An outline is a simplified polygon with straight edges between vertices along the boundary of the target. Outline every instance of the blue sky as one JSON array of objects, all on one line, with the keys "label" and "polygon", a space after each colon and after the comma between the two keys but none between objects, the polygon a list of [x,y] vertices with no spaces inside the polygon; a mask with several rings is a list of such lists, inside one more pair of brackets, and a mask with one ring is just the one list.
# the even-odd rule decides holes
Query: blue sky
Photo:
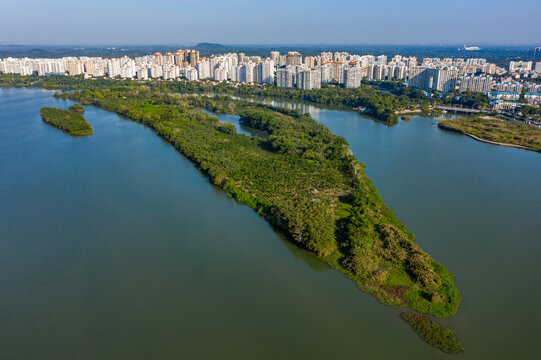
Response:
[{"label": "blue sky", "polygon": [[446,2],[435,0],[375,0],[371,1],[357,0],[266,0],[191,0],[91,0],[87,1],[67,0],[5,0],[0,7],[0,44],[135,44],[194,44],[200,42],[214,42],[228,44],[474,44],[481,43],[532,44],[541,43],[541,0],[455,0]]}]

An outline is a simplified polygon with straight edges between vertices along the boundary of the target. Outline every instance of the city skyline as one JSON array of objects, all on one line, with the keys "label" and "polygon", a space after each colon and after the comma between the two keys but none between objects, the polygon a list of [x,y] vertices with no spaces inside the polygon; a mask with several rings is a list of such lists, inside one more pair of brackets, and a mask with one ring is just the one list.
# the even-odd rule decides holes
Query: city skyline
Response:
[{"label": "city skyline", "polygon": [[[541,100],[541,84],[529,83],[526,79],[537,79],[541,73],[541,62],[525,61],[509,61],[508,70],[488,61],[484,58],[444,58],[405,56],[397,54],[391,58],[386,55],[358,55],[345,52],[323,52],[315,56],[304,56],[295,50],[283,54],[275,50],[264,56],[248,56],[243,53],[214,54],[209,57],[201,56],[199,51],[191,49],[179,49],[174,52],[156,53],[133,58],[126,56],[111,59],[99,57],[27,58],[0,58],[0,73],[9,74],[46,76],[55,75],[82,75],[86,78],[102,77],[143,80],[156,79],[170,80],[183,78],[189,81],[206,80],[224,81],[240,84],[268,84],[283,88],[296,88],[306,90],[321,89],[322,85],[341,86],[348,88],[360,88],[364,79],[371,81],[397,81],[409,87],[448,93],[472,91],[488,96],[491,108],[513,110],[521,105],[518,101],[524,95],[524,102],[538,107]],[[423,92],[424,97],[433,97],[433,93]]]},{"label": "city skyline", "polygon": [[[205,0],[195,3],[164,0],[150,3],[138,0],[109,2],[98,0],[83,6],[60,0],[53,4],[38,0],[23,0],[5,4],[0,18],[0,44],[56,45],[75,44],[93,45],[194,44],[201,42],[254,45],[269,44],[391,44],[395,45],[418,44],[467,45],[490,44],[536,44],[541,27],[537,19],[541,6],[533,0],[521,0],[511,3],[498,0],[490,2],[483,0],[472,1],[458,0],[452,6],[420,0],[414,4],[385,0],[377,3],[346,1],[339,4],[321,1],[300,1],[292,3],[279,0],[272,2],[240,0],[233,3]],[[521,16],[511,17],[507,15],[518,12]],[[506,26],[497,26],[505,21]]]}]

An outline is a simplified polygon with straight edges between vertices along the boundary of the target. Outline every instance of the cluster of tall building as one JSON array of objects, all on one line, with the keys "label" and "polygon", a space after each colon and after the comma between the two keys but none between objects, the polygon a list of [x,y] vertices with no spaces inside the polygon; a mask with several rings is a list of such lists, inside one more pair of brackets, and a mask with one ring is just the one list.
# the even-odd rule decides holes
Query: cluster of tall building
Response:
[{"label": "cluster of tall building", "polygon": [[499,75],[504,74],[506,70],[497,66],[492,63],[488,63],[486,59],[482,58],[471,58],[467,59],[459,58],[424,58],[421,66],[441,68],[453,68],[457,69],[459,75],[471,75],[478,74]]},{"label": "cluster of tall building", "polygon": [[278,87],[294,87],[306,90],[321,88],[322,79],[321,78],[321,71],[316,68],[311,69],[304,65],[289,65],[285,67],[277,70],[277,81],[276,83]]},{"label": "cluster of tall building", "polygon": [[517,79],[522,78],[526,79],[528,78],[541,76],[541,61],[533,62],[535,61],[511,61],[509,65],[509,74]]},{"label": "cluster of tall building", "polygon": [[492,89],[493,77],[485,75],[481,76],[464,75],[459,78],[459,92],[472,91],[476,92],[480,92],[486,94]]},{"label": "cluster of tall building", "polygon": [[280,67],[277,71],[277,86],[284,87],[295,87],[305,89],[321,88],[321,84],[335,83],[343,85],[347,88],[360,87],[362,78],[373,80],[381,80],[406,79],[408,68],[417,64],[417,59],[413,57],[408,58],[397,55],[389,62],[386,55],[376,57],[372,55],[359,56],[343,52],[324,52],[316,56],[308,56],[303,59],[302,55],[297,52],[290,52],[282,56],[277,52],[271,52],[271,58],[276,59]]},{"label": "cluster of tall building", "polygon": [[196,65],[199,61],[199,52],[194,50],[179,50],[175,53],[167,53],[163,55],[158,52],[154,54],[133,59],[128,57],[110,59],[98,57],[66,57],[54,59],[7,58],[0,60],[0,73],[14,73],[22,75],[30,75],[36,73],[41,76],[52,75],[67,75],[71,76],[80,75],[87,77],[99,77],[108,76],[112,78],[136,78],[140,79],[161,78],[169,79],[184,75],[184,68]]},{"label": "cluster of tall building", "polygon": [[197,50],[179,50],[175,52],[159,53],[133,58],[67,57],[55,59],[46,59],[12,58],[0,59],[0,72],[27,75],[35,74],[42,75],[64,74],[72,76],[79,75],[90,77],[133,78],[143,80],[151,78],[173,79],[182,77],[191,81],[208,79],[246,83],[275,84],[280,87],[293,87],[307,90],[321,88],[321,84],[340,84],[347,88],[360,87],[363,79],[372,80],[400,80],[411,86],[427,90],[452,91],[472,91],[486,93],[491,91],[520,93],[524,91],[535,94],[541,92],[541,85],[514,81],[526,73],[537,72],[541,74],[541,62],[510,61],[509,73],[513,77],[505,81],[495,82],[494,77],[508,72],[481,58],[424,58],[420,64],[416,57],[408,57],[397,55],[389,59],[386,55],[357,55],[344,52],[323,52],[318,55],[304,57],[298,52],[293,51],[283,54],[273,50],[267,58],[234,53],[201,57]]},{"label": "cluster of tall building", "polygon": [[535,83],[526,83],[514,81],[510,77],[492,85],[492,91],[487,93],[489,99],[493,99],[509,101],[514,101],[519,100],[522,94],[524,95],[524,99],[531,105],[538,105],[541,100],[541,84]]},{"label": "cluster of tall building", "polygon": [[492,90],[496,91],[505,92],[513,92],[519,94],[523,92],[537,93],[541,93],[541,84],[537,83],[532,83],[528,82],[524,83],[522,82],[514,81],[510,78],[506,79],[502,79],[502,81],[493,84]]}]

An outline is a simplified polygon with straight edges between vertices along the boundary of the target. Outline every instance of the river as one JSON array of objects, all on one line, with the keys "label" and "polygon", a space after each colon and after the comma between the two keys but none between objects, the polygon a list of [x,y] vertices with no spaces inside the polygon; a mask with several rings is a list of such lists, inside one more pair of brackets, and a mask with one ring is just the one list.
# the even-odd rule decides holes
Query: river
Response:
[{"label": "river", "polygon": [[[398,315],[397,310],[360,291],[354,283],[285,239],[249,208],[238,204],[199,173],[188,160],[146,127],[93,107],[86,107],[85,117],[94,128],[94,136],[73,138],[41,121],[39,110],[43,106],[67,107],[74,102],[51,98],[52,91],[24,89],[0,89],[0,354],[2,359],[295,359],[446,359],[451,357],[425,343]],[[457,359],[537,359],[541,262],[541,154],[487,144],[437,129],[437,119],[415,117],[391,127],[348,111],[338,111],[303,103],[279,102],[282,106],[299,107],[346,139],[387,203],[415,235],[422,248],[456,274],[456,283],[464,298],[457,315],[442,322],[454,330],[466,349]],[[235,117],[221,117],[222,121],[236,121]]]}]

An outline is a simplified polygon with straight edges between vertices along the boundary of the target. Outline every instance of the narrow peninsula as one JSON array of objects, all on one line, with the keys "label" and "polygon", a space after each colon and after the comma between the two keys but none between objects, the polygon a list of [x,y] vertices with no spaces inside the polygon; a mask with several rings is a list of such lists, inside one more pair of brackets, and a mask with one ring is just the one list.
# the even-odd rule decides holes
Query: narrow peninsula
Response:
[{"label": "narrow peninsula", "polygon": [[535,126],[516,121],[506,120],[490,117],[483,117],[475,116],[473,117],[439,121],[438,127],[445,130],[461,133],[469,136],[477,140],[497,145],[515,147],[534,151],[541,152],[541,129]]},{"label": "narrow peninsula", "polygon": [[[65,110],[49,107],[45,107],[41,109],[41,114],[43,121],[58,128],[71,135],[78,136],[92,135],[93,131],[91,126],[85,118],[81,114],[81,110],[71,110]],[[77,105],[81,108],[83,106]]]},{"label": "narrow peninsula", "polygon": [[[329,129],[316,121],[309,115],[300,112],[241,100],[234,100],[226,96],[184,96],[157,89],[138,87],[124,87],[97,91],[79,91],[62,93],[54,96],[78,101],[83,105],[93,105],[124,116],[148,126],[170,143],[208,175],[214,184],[225,190],[238,201],[251,207],[261,216],[288,235],[292,241],[316,254],[319,259],[334,267],[353,280],[361,289],[374,295],[384,304],[406,306],[418,312],[445,318],[456,313],[461,300],[452,275],[446,268],[420,249],[413,236],[384,203],[376,188],[364,173],[364,165],[358,162],[352,154],[345,139],[331,133]],[[239,134],[232,128],[202,110],[239,115],[241,123],[269,133],[266,139]]]}]

